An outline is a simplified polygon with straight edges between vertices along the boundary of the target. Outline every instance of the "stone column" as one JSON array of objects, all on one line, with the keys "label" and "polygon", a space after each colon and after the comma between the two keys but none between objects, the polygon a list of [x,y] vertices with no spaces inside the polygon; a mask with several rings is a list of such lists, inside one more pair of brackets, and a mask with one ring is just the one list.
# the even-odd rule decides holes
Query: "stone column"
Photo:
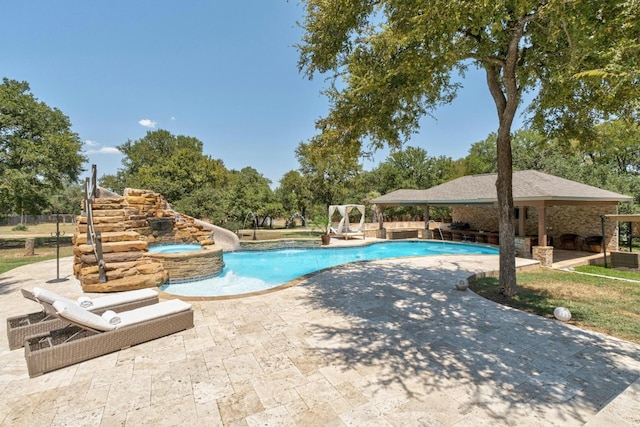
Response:
[{"label": "stone column", "polygon": [[543,204],[542,206],[537,206],[538,220],[538,244],[542,246],[547,246],[547,238],[546,215],[546,208]]},{"label": "stone column", "polygon": [[553,263],[553,246],[534,246],[532,249],[533,253],[532,254],[532,259],[540,261],[541,265],[547,267],[551,267]]}]

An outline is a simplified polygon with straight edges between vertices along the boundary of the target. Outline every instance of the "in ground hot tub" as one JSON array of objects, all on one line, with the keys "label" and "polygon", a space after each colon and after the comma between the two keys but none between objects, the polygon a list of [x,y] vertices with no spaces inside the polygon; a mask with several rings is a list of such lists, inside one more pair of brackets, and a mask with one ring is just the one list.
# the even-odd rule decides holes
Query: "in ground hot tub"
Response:
[{"label": "in ground hot tub", "polygon": [[148,257],[154,260],[162,263],[169,276],[169,283],[180,283],[203,280],[212,277],[218,276],[224,267],[223,254],[222,248],[218,246],[203,246],[199,244],[161,244],[148,247]]}]

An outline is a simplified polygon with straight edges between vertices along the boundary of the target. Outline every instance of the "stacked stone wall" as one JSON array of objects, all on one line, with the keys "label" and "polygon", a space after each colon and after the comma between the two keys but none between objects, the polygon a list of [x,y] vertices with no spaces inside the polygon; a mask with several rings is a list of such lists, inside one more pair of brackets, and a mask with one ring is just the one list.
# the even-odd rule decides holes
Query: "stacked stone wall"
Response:
[{"label": "stacked stone wall", "polygon": [[[210,245],[214,244],[211,231],[198,224],[194,218],[174,211],[161,194],[147,190],[133,189],[125,189],[124,198],[127,208],[127,218],[129,222],[129,229],[140,233],[149,244],[174,243],[200,243],[204,245]],[[171,222],[169,229],[153,228],[154,222]]]},{"label": "stacked stone wall", "polygon": [[[601,236],[602,232],[600,216],[617,213],[617,205],[561,205],[546,207],[546,220],[548,234],[553,240],[554,246],[558,247],[561,234],[576,234],[580,236],[579,247],[583,246],[584,238],[591,236]],[[497,207],[479,206],[464,206],[452,208],[452,220],[456,222],[469,223],[470,229],[497,232],[499,227],[498,218],[498,211]],[[525,215],[525,235],[534,236],[538,234],[538,216],[537,209],[530,207],[520,207],[518,215]],[[618,246],[618,231],[616,223],[612,221],[606,221],[607,250],[615,250]],[[516,219],[516,229],[520,222]]]},{"label": "stacked stone wall", "polygon": [[[578,243],[579,248],[584,247],[584,238],[591,236],[602,236],[602,230],[601,215],[612,214],[617,214],[617,205],[609,205],[587,206],[571,205],[573,206],[554,206],[547,208],[547,226],[550,234],[554,239],[554,246],[558,246],[561,234],[576,234],[580,237]],[[607,239],[606,246],[608,250],[618,250],[618,231],[617,224],[612,221],[606,221],[606,226],[605,231]]]},{"label": "stacked stone wall", "polygon": [[488,232],[493,232],[497,233],[499,229],[498,213],[498,209],[494,207],[484,206],[462,206],[460,207],[453,207],[452,212],[452,221],[454,222],[469,223],[470,229]]}]

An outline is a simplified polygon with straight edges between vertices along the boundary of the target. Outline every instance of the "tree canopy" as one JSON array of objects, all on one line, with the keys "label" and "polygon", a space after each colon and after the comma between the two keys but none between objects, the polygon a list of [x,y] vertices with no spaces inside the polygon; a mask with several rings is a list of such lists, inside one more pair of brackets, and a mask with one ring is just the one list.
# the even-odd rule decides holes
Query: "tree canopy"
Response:
[{"label": "tree canopy", "polygon": [[161,194],[178,210],[192,216],[208,219],[212,222],[221,225],[227,222],[241,222],[250,211],[265,216],[276,216],[282,213],[281,206],[274,200],[274,196],[269,186],[271,182],[253,168],[248,167],[238,171],[228,171],[221,160],[215,159],[203,153],[203,143],[196,138],[182,135],[176,136],[165,130],[149,131],[142,139],[134,141],[129,140],[117,147],[125,156],[122,162],[124,166],[114,175],[104,175],[100,180],[101,185],[114,191],[121,193],[125,187],[141,188],[155,191]]},{"label": "tree canopy", "polygon": [[[558,106],[553,88],[562,88],[564,109],[556,108],[553,122],[561,128],[577,115],[588,116],[594,104],[579,102],[581,92],[591,101],[608,97],[607,112],[624,110],[626,103],[616,103],[612,93],[616,88],[609,85],[587,84],[575,78],[577,70],[594,69],[607,55],[587,56],[589,40],[595,37],[600,52],[619,45],[619,35],[610,31],[614,28],[607,19],[620,1],[589,2],[537,1],[530,0],[499,2],[437,0],[433,1],[371,0],[348,2],[337,0],[305,0],[306,9],[300,53],[299,67],[310,79],[319,73],[331,73],[333,82],[325,91],[330,101],[330,112],[316,124],[322,133],[330,131],[335,137],[330,140],[359,153],[364,140],[374,149],[386,145],[397,148],[417,130],[421,117],[454,98],[460,85],[451,78],[457,73],[463,74],[471,65],[485,71],[489,91],[494,101],[499,122],[496,141],[498,174],[497,183],[501,250],[500,255],[500,282],[503,293],[511,296],[516,292],[512,175],[511,128],[524,91],[539,89],[535,105],[537,109],[549,111]],[[626,16],[634,16],[634,6],[630,6]]]},{"label": "tree canopy", "polygon": [[14,213],[23,214],[38,214],[50,207],[50,195],[62,192],[67,182],[76,182],[82,170],[82,165],[86,158],[81,152],[82,144],[77,134],[72,131],[69,119],[59,109],[49,107],[31,94],[28,83],[4,78],[0,88],[0,212],[4,214]]},{"label": "tree canopy", "polygon": [[312,190],[312,194],[316,202],[324,204],[325,208],[333,204],[345,203],[345,198],[348,191],[348,182],[360,172],[361,166],[358,162],[360,151],[355,152],[349,151],[349,147],[343,147],[338,144],[328,142],[333,136],[328,132],[324,132],[307,143],[300,143],[296,150],[296,156],[300,166],[300,172],[308,179],[307,183]]},{"label": "tree canopy", "polygon": [[313,192],[311,187],[307,185],[307,181],[303,175],[298,171],[289,171],[284,175],[280,181],[280,186],[275,190],[283,206],[284,211],[289,213],[290,215],[299,214],[304,218],[305,223],[307,219],[308,211],[313,205]]},{"label": "tree canopy", "polygon": [[[562,2],[550,2],[540,22],[544,30],[538,33],[532,43],[545,43],[550,54],[544,57],[544,65],[538,73],[540,92],[529,109],[534,113],[533,122],[537,128],[552,136],[565,136],[564,141],[568,141],[571,137],[587,140],[593,136],[594,126],[620,117],[637,122],[640,118],[640,5],[637,0],[588,2],[584,1]],[[554,14],[560,17],[557,25],[549,25]]]},{"label": "tree canopy", "polygon": [[208,186],[223,185],[227,172],[222,160],[217,160],[203,154],[203,143],[195,138],[181,135],[175,136],[165,130],[150,131],[141,139],[134,141],[129,140],[117,147],[125,156],[122,162],[124,167],[114,176],[106,176],[101,179],[102,185],[107,185],[114,191],[121,192],[126,187],[142,188],[160,192],[172,203],[200,188]]}]

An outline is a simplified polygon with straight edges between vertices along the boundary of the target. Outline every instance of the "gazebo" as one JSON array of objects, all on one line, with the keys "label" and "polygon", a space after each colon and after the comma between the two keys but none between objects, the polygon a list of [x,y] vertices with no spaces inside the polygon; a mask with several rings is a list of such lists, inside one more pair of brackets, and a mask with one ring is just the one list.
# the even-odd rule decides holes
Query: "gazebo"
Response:
[{"label": "gazebo", "polygon": [[[330,205],[328,209],[328,217],[327,234],[332,234],[338,237],[342,237],[346,240],[352,237],[364,237],[365,235],[364,231],[365,217],[365,206],[356,204],[347,204],[343,205]],[[352,229],[350,224],[349,217],[352,211],[356,210],[360,213],[360,217],[357,228]],[[332,227],[332,217],[337,212],[342,216],[337,227]]]},{"label": "gazebo", "polygon": [[[633,201],[632,197],[616,193],[533,170],[513,172],[513,186],[514,214],[517,220],[516,249],[520,243],[520,252],[527,252],[526,245],[532,243],[537,247],[547,248],[545,258],[552,257],[552,246],[548,246],[552,237],[557,238],[556,242],[560,243],[560,237],[569,234],[579,236],[602,235],[610,236],[609,240],[602,245],[617,246],[616,224],[608,224],[606,232],[601,231],[600,215],[616,214],[620,202]],[[424,206],[425,230],[430,222],[429,206],[441,206],[452,207],[454,222],[470,223],[472,228],[487,231],[498,230],[497,194],[496,185],[497,174],[484,174],[462,177],[425,190],[407,189],[400,189],[374,199],[370,202],[377,205],[381,213],[388,206]],[[379,228],[384,230],[383,215],[379,215]]]}]

